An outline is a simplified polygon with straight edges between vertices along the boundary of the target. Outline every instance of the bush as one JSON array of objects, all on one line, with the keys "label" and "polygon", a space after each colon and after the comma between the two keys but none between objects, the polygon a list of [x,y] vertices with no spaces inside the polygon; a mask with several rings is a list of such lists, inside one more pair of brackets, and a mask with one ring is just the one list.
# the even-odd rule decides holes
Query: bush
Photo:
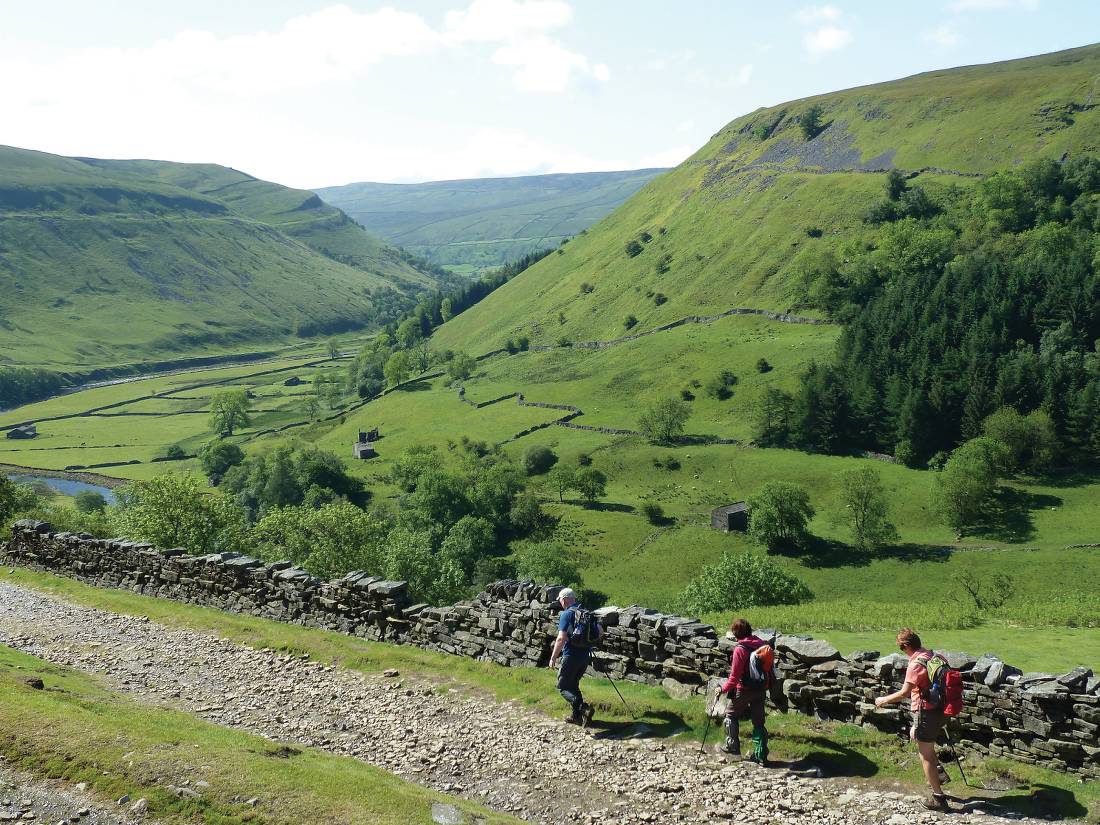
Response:
[{"label": "bush", "polygon": [[653,443],[662,444],[668,444],[672,442],[683,433],[687,421],[691,414],[690,409],[684,401],[673,398],[666,398],[659,400],[646,409],[639,418],[639,426],[644,435]]},{"label": "bush", "polygon": [[449,363],[447,367],[447,374],[453,380],[461,380],[468,379],[472,374],[476,366],[476,362],[473,357],[464,352],[458,352]]},{"label": "bush", "polygon": [[558,462],[558,456],[548,447],[540,445],[533,445],[525,451],[523,459],[524,468],[528,476],[539,475],[547,472]]},{"label": "bush", "polygon": [[593,292],[595,287],[588,282],[581,282],[579,289],[580,294],[583,295],[589,294]]},{"label": "bush", "polygon": [[512,355],[517,353],[518,347],[516,343],[510,338],[506,340],[504,347],[508,354]]},{"label": "bush", "polygon": [[748,607],[799,603],[811,599],[812,594],[805,584],[791,574],[780,564],[758,553],[726,551],[718,564],[704,568],[700,575],[691,581],[678,600],[678,610],[694,615],[731,610],[741,611]]},{"label": "bush", "polygon": [[1025,417],[1011,407],[1002,407],[984,420],[982,427],[982,434],[999,442],[1006,447],[1004,464],[1000,469],[1009,474],[1025,469],[1032,472],[1040,472],[1048,468],[1053,461],[1057,446],[1057,438],[1052,420],[1044,411],[1036,410]]},{"label": "bush", "polygon": [[528,336],[522,334],[517,340],[517,344],[520,351],[528,351],[530,346],[530,340]]},{"label": "bush", "polygon": [[636,240],[630,240],[625,246],[625,252],[628,258],[633,258],[638,256],[645,249],[640,242]]},{"label": "bush", "polygon": [[623,324],[625,329],[629,330],[638,324],[638,319],[632,313],[624,319]]},{"label": "bush", "polygon": [[591,455],[587,453],[580,453],[577,458],[577,465],[583,467],[590,466],[593,462]]},{"label": "bush", "polygon": [[823,230],[817,227],[808,227],[806,231],[807,236],[811,238],[821,238],[823,235]]},{"label": "bush", "polygon": [[173,461],[186,459],[187,455],[185,451],[181,446],[175,444],[165,448],[164,459]]},{"label": "bush", "polygon": [[[915,467],[919,458],[912,443],[909,439],[902,439],[895,445],[894,452],[894,457],[897,462],[908,467]],[[944,457],[944,462],[946,461],[946,457]]]},{"label": "bush", "polygon": [[562,335],[557,338],[555,343],[558,347],[563,348],[570,347],[572,343],[571,339],[566,335]]},{"label": "bush", "polygon": [[646,502],[642,504],[642,512],[648,522],[653,525],[660,525],[665,523],[665,518],[663,508],[658,504],[654,502]]},{"label": "bush", "polygon": [[669,272],[672,260],[672,255],[669,253],[665,253],[660,257],[655,265],[656,274],[660,275]]},{"label": "bush", "polygon": [[74,504],[77,510],[82,513],[87,513],[100,512],[106,508],[106,501],[103,495],[93,490],[83,490],[74,496]]},{"label": "bush", "polygon": [[695,396],[693,392],[688,388],[684,388],[680,390],[680,396],[683,401],[689,402],[695,400]]},{"label": "bush", "polygon": [[756,363],[756,368],[757,372],[762,374],[765,373],[770,372],[773,368],[767,360],[768,359],[761,357]]},{"label": "bush", "polygon": [[656,293],[653,297],[654,302],[656,306],[660,306],[667,302],[667,297],[662,293]]},{"label": "bush", "polygon": [[718,375],[711,379],[707,384],[706,389],[706,393],[710,396],[718,400],[725,400],[731,397],[733,393],[731,388],[736,385],[738,380],[736,375],[730,370],[724,370]]},{"label": "bush", "polygon": [[808,537],[807,525],[816,513],[810,503],[808,492],[800,486],[789,482],[771,481],[764,484],[757,493],[748,498],[749,522],[748,534],[751,538],[771,550],[787,547],[801,547]]},{"label": "bush", "polygon": [[244,453],[239,446],[221,439],[216,439],[202,446],[199,451],[200,465],[205,475],[209,478],[221,478],[230,468],[239,464],[244,460]]},{"label": "bush", "polygon": [[819,104],[815,104],[811,106],[799,116],[798,122],[804,138],[808,141],[813,139],[823,130],[822,117],[824,113],[823,107]]}]

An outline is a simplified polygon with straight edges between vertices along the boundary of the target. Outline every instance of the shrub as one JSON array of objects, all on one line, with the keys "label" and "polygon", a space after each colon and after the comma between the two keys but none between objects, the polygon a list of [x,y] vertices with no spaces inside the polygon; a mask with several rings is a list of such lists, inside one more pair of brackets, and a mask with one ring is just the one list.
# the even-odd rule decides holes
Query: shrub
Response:
[{"label": "shrub", "polygon": [[242,462],[245,456],[240,447],[222,439],[216,439],[202,446],[199,451],[200,465],[204,473],[208,478],[221,477],[232,467]]},{"label": "shrub", "polygon": [[520,351],[528,351],[530,346],[530,340],[528,336],[524,335],[518,337],[517,344]]},{"label": "shrub", "polygon": [[656,274],[660,275],[669,272],[672,260],[672,255],[669,253],[665,253],[660,257],[655,265]]},{"label": "shrub", "polygon": [[665,518],[663,508],[658,504],[654,502],[646,502],[642,504],[642,513],[650,524],[655,525],[660,525],[665,523]]},{"label": "shrub", "polygon": [[594,291],[594,286],[588,282],[581,282],[579,289],[580,294],[583,295],[589,294]]},{"label": "shrub", "polygon": [[624,319],[623,324],[625,329],[629,330],[638,324],[638,319],[632,313]]},{"label": "shrub", "polygon": [[815,512],[809,501],[808,492],[800,486],[789,482],[771,481],[766,483],[753,495],[748,498],[749,522],[748,534],[751,538],[771,550],[787,547],[800,547],[808,537],[807,526]]},{"label": "shrub", "polygon": [[789,573],[779,563],[758,553],[726,551],[716,565],[705,567],[698,577],[691,581],[678,600],[678,610],[694,615],[766,605],[795,604],[812,599],[812,594],[805,584]]},{"label": "shrub", "polygon": [[591,465],[593,461],[591,455],[587,453],[580,453],[577,458],[577,462],[578,466],[585,467]]},{"label": "shrub", "polygon": [[639,418],[639,427],[643,433],[651,442],[659,444],[668,444],[672,442],[683,433],[687,421],[691,414],[690,409],[684,401],[673,398],[665,398],[659,400],[646,409]]},{"label": "shrub", "polygon": [[177,443],[166,448],[164,455],[165,459],[173,461],[186,459],[187,455],[184,449]]},{"label": "shrub", "polygon": [[106,508],[106,501],[103,495],[93,490],[83,490],[74,496],[74,504],[77,510],[82,513],[90,513],[102,511]]},{"label": "shrub", "polygon": [[823,130],[822,117],[824,112],[823,107],[819,104],[813,104],[799,116],[798,122],[804,138],[808,141],[813,139]]},{"label": "shrub", "polygon": [[773,368],[767,360],[768,359],[761,357],[756,363],[756,368],[757,372],[762,374],[765,373],[770,372]]},{"label": "shrub", "polygon": [[[912,443],[909,439],[902,439],[895,445],[894,452],[894,456],[895,460],[905,466],[910,467],[916,466],[918,459],[916,451]],[[946,455],[942,460],[946,463]]]},{"label": "shrub", "polygon": [[510,338],[506,340],[504,347],[508,354],[514,354],[518,351],[518,347],[516,343]]},{"label": "shrub", "polygon": [[642,231],[639,236],[639,238],[643,243],[647,244],[651,241],[653,236],[647,231]]},{"label": "shrub", "polygon": [[548,447],[541,445],[533,445],[525,451],[523,459],[524,468],[528,476],[539,475],[547,472],[558,462],[558,456]]},{"label": "shrub", "polygon": [[683,401],[689,402],[695,400],[695,396],[693,392],[688,388],[682,388],[680,391],[680,396]]},{"label": "shrub", "polygon": [[645,249],[640,242],[636,240],[630,240],[625,246],[625,252],[628,258],[633,258],[638,256]]},{"label": "shrub", "polygon": [[662,293],[656,293],[653,297],[654,302],[656,306],[660,306],[667,302],[667,296]]},{"label": "shrub", "polygon": [[571,339],[566,335],[563,334],[556,339],[556,345],[561,348],[570,347],[572,343]]},{"label": "shrub", "polygon": [[453,380],[461,380],[468,379],[472,374],[476,366],[476,362],[473,357],[464,352],[459,352],[453,358],[448,365],[446,370],[449,377]]},{"label": "shrub", "polygon": [[1039,472],[1048,468],[1052,462],[1056,451],[1057,439],[1051,417],[1042,411],[1036,410],[1025,417],[1010,407],[1002,407],[984,420],[982,427],[982,434],[999,442],[1006,447],[1004,464],[1000,469],[1007,473],[1017,472],[1024,469],[1034,472]]},{"label": "shrub", "polygon": [[821,238],[823,235],[823,230],[817,227],[808,227],[806,231],[807,236],[811,238]]}]

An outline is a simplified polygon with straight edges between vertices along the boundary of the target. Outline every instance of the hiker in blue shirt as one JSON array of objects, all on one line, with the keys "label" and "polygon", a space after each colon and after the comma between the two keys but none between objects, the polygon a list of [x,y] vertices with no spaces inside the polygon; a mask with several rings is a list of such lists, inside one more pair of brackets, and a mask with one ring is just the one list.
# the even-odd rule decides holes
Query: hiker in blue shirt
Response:
[{"label": "hiker in blue shirt", "polygon": [[[563,698],[571,705],[572,713],[564,719],[569,723],[585,726],[592,720],[593,706],[584,703],[579,683],[590,661],[590,643],[579,636],[594,635],[597,640],[602,633],[602,629],[591,614],[578,604],[575,592],[570,588],[564,588],[559,592],[558,601],[562,609],[559,617],[558,632],[548,665],[552,669],[557,667],[560,658],[557,687]],[[578,628],[578,614],[593,626],[591,634],[582,633],[583,628]]]}]

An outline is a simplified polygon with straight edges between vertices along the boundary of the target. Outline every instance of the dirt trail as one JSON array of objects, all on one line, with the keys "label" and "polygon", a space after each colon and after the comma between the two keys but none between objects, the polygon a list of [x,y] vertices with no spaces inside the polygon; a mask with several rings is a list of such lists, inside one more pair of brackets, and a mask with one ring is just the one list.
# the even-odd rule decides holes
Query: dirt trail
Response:
[{"label": "dirt trail", "polygon": [[[918,808],[912,795],[863,790],[840,780],[810,780],[785,770],[767,770],[696,754],[695,749],[644,738],[601,739],[512,703],[497,703],[466,689],[445,690],[417,678],[369,676],[265,650],[257,650],[201,633],[168,628],[142,618],[117,615],[75,605],[35,591],[0,581],[0,642],[47,660],[101,676],[112,688],[141,699],[168,704],[219,724],[359,758],[409,780],[482,803],[533,822],[620,825],[640,823],[830,823],[849,825],[939,822],[941,817]],[[1002,820],[971,812],[950,821],[993,822]]]}]

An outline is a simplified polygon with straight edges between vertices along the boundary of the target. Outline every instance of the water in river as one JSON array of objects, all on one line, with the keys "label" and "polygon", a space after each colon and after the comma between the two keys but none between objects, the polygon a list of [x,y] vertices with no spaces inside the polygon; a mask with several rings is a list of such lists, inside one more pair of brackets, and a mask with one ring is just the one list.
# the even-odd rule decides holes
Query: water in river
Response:
[{"label": "water in river", "polygon": [[40,482],[65,495],[72,496],[87,490],[100,493],[109,506],[115,504],[116,500],[114,492],[109,488],[74,479],[34,476],[22,474],[12,474],[7,477],[14,482],[26,484],[34,482]]}]

